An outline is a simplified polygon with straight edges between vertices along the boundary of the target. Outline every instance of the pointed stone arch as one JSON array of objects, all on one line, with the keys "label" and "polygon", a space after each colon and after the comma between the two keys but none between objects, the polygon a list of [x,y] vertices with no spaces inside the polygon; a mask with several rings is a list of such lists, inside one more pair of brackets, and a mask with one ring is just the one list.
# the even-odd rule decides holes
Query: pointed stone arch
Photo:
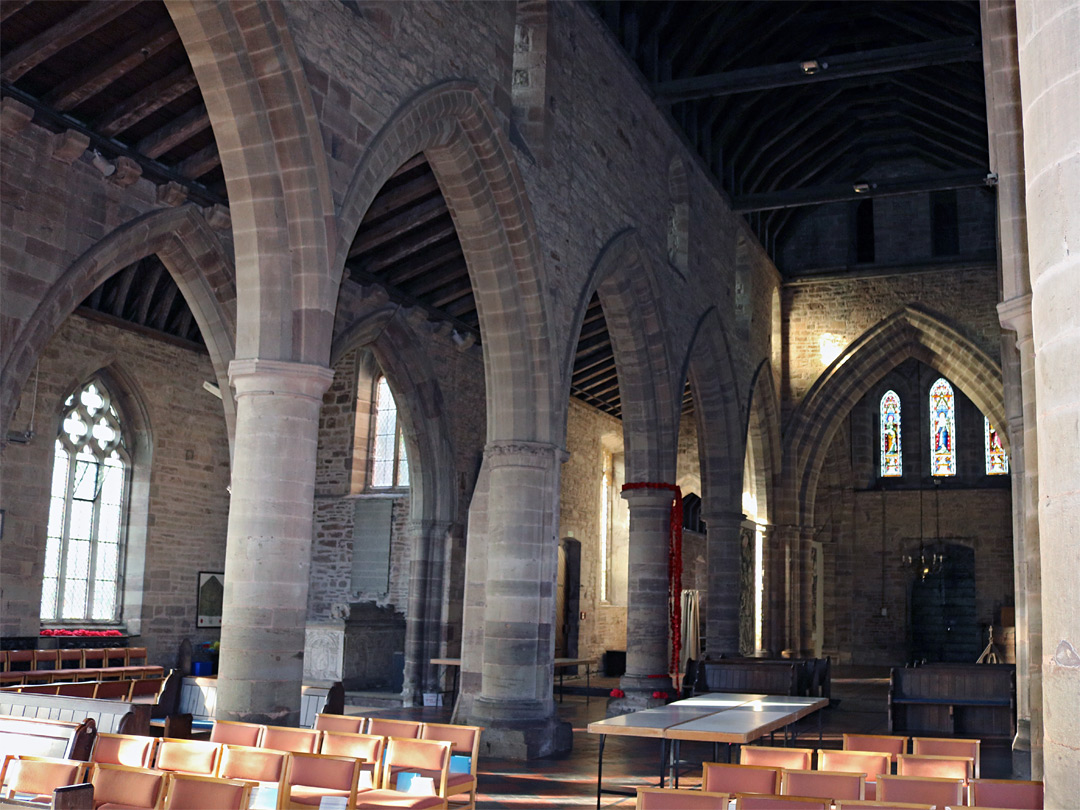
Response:
[{"label": "pointed stone arch", "polygon": [[4,382],[0,427],[4,435],[24,384],[46,344],[63,322],[99,285],[131,263],[155,253],[170,273],[192,311],[207,347],[218,380],[230,441],[234,435],[235,407],[228,381],[228,366],[234,356],[235,316],[235,289],[232,263],[221,243],[197,207],[191,204],[145,214],[118,228],[88,250],[62,273],[11,343],[10,350],[4,355],[2,375]]},{"label": "pointed stone arch", "polygon": [[212,125],[228,190],[237,261],[238,318],[244,325],[237,339],[237,357],[281,360],[325,364],[329,354],[339,277],[330,272],[335,233],[334,209],[322,136],[303,66],[290,34],[282,4],[243,0],[225,3],[168,0],[166,5],[190,58]]},{"label": "pointed stone arch", "polygon": [[755,490],[764,495],[764,505],[759,497],[758,506],[758,517],[765,517],[765,522],[772,522],[775,505],[774,485],[782,463],[782,449],[778,398],[774,386],[774,376],[769,359],[765,359],[759,365],[751,382],[747,414],[746,446],[756,462],[751,472],[755,477]]},{"label": "pointed stone arch", "polygon": [[[622,410],[622,421],[627,481],[670,482],[674,480],[679,410],[682,388],[675,389],[673,368],[666,340],[662,315],[655,302],[661,297],[656,275],[635,229],[629,228],[616,234],[602,249],[589,275],[584,293],[580,297],[570,334],[576,337],[580,332],[593,291],[599,297],[610,336],[617,372]],[[563,402],[568,399],[577,339],[567,343],[563,364]]]},{"label": "pointed stone arch", "polygon": [[428,661],[440,655],[440,644],[443,639],[446,544],[448,532],[459,523],[454,477],[455,455],[440,385],[425,348],[399,307],[386,303],[354,321],[334,341],[330,365],[351,348],[370,348],[393,390],[399,416],[404,422],[410,475],[409,530],[411,544],[403,696],[409,704],[419,701],[422,692],[437,690],[437,670]]},{"label": "pointed stone arch", "polygon": [[796,525],[811,526],[814,519],[814,503],[820,471],[829,446],[843,420],[865,393],[890,370],[904,360],[913,357],[934,368],[961,388],[968,397],[996,425],[1006,425],[1001,372],[999,365],[957,326],[952,324],[943,316],[917,305],[909,305],[882,320],[853,342],[819,377],[792,417],[785,434],[785,491],[790,498],[791,518]]},{"label": "pointed stone arch", "polygon": [[370,204],[394,171],[412,156],[423,152],[432,168],[451,213],[466,260],[478,312],[484,352],[489,442],[510,439],[547,442],[556,434],[554,392],[560,389],[553,360],[543,284],[543,262],[532,211],[508,140],[479,88],[470,82],[452,81],[431,86],[404,103],[371,141],[352,179],[341,206],[334,264],[334,279],[341,278],[351,242]]}]

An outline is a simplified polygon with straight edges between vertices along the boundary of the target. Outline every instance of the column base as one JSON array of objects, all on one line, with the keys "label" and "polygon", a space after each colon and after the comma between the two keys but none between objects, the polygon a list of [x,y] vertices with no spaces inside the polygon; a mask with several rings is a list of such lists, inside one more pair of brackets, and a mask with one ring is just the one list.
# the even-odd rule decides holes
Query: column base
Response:
[{"label": "column base", "polygon": [[658,698],[652,698],[652,693],[640,692],[628,692],[625,697],[608,699],[606,711],[606,717],[615,717],[647,709],[663,706],[670,702],[670,699]]},{"label": "column base", "polygon": [[1012,745],[1012,779],[1027,780],[1032,779],[1032,756],[1030,734],[1030,721],[1026,719],[1017,719],[1017,733]]},{"label": "column base", "polygon": [[546,720],[537,720],[512,723],[505,721],[485,725],[482,739],[485,755],[516,760],[530,760],[571,751],[573,746],[572,725],[553,717]]}]

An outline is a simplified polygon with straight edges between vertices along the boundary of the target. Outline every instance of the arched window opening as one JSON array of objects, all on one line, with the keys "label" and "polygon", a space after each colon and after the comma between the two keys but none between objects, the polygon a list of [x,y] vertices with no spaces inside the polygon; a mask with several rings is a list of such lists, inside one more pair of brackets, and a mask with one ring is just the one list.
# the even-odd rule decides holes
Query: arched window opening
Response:
[{"label": "arched window opening", "polygon": [[119,617],[122,549],[126,516],[130,462],[120,417],[104,384],[96,378],[68,397],[55,444],[41,606],[41,621],[116,621]]},{"label": "arched window opening", "polygon": [[1009,474],[1009,460],[1001,442],[1000,436],[996,428],[990,423],[988,417],[984,416],[985,456],[985,467],[987,475],[998,475]]},{"label": "arched window opening", "polygon": [[409,483],[409,470],[403,434],[397,415],[396,404],[385,377],[381,375],[376,382],[375,412],[373,438],[371,487],[378,488],[407,487]]},{"label": "arched window opening", "polygon": [[882,396],[879,409],[880,413],[880,477],[899,477],[903,475],[902,462],[901,433],[901,408],[900,399],[895,391],[889,390]]},{"label": "arched window opening", "polygon": [[930,417],[930,427],[931,475],[935,477],[944,476],[952,476],[956,474],[955,423],[955,397],[953,387],[943,378],[939,378],[931,387],[929,395]]}]

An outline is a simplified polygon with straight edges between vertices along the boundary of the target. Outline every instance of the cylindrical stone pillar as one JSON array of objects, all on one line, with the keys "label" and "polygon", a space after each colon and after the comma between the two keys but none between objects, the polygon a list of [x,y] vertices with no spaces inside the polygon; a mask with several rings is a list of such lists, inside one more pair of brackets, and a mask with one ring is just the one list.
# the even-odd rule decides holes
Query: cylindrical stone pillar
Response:
[{"label": "cylindrical stone pillar", "polygon": [[660,489],[628,489],[621,494],[629,505],[629,522],[626,671],[620,682],[621,688],[628,693],[671,692],[669,645],[669,555],[671,510],[674,496],[673,491]]},{"label": "cylindrical stone pillar", "polygon": [[295,726],[299,719],[312,529],[316,448],[321,400],[334,374],[326,367],[281,361],[250,359],[232,361],[229,378],[236,392],[237,413],[229,513],[216,718]]},{"label": "cylindrical stone pillar", "polygon": [[740,592],[741,586],[740,536],[745,515],[740,512],[710,511],[701,515],[706,524],[708,580],[706,614],[706,639],[705,654],[711,658],[739,655]]},{"label": "cylindrical stone pillar", "polygon": [[1043,688],[1044,726],[1043,775],[1046,808],[1074,807],[1080,791],[1080,770],[1077,766],[1077,752],[1080,748],[1080,621],[1080,487],[1077,483],[1077,455],[1080,433],[1080,376],[1076,371],[1076,358],[1080,353],[1080,64],[1076,42],[1080,31],[1080,0],[1020,0],[1017,4],[1017,31],[1023,111],[1029,263],[1031,278],[1038,438],[1040,551],[1042,568]]},{"label": "cylindrical stone pillar", "polygon": [[522,731],[531,726],[539,737],[544,732],[536,727],[554,723],[553,680],[555,600],[558,552],[556,513],[563,450],[551,444],[507,441],[490,443],[484,451],[489,480],[485,545],[486,572],[480,691],[472,705],[472,718],[481,724]]}]

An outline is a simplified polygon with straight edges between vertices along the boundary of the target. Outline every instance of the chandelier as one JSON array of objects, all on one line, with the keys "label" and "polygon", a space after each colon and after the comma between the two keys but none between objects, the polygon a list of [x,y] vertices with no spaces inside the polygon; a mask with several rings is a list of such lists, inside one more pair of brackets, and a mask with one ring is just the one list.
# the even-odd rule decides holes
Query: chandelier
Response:
[{"label": "chandelier", "polygon": [[[928,551],[925,545],[923,537],[923,492],[920,487],[919,494],[920,516],[919,537],[920,535],[918,555],[910,554],[903,555],[902,560],[922,581],[941,572],[946,559],[945,554],[938,550]],[[940,535],[940,513],[938,495],[939,479],[934,478],[935,506],[935,528],[933,548],[937,548]]]}]

